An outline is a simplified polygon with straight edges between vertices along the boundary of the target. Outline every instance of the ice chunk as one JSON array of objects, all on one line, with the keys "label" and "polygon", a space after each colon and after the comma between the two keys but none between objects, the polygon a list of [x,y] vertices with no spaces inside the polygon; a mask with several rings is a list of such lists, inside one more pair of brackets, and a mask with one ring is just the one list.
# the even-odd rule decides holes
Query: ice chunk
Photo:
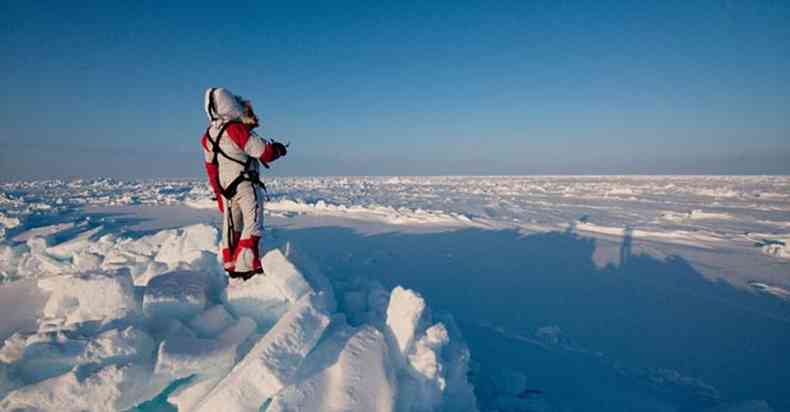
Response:
[{"label": "ice chunk", "polygon": [[24,387],[10,393],[0,404],[0,409],[7,411],[83,411],[87,410],[104,411],[112,411],[119,398],[117,387],[120,382],[121,374],[116,367],[110,367],[80,382],[75,372],[71,372],[60,376],[43,381],[37,384]]},{"label": "ice chunk", "polygon": [[763,242],[766,243],[762,246],[762,250],[764,254],[781,258],[790,258],[790,247],[787,246],[790,245],[790,237],[789,239],[773,240]]},{"label": "ice chunk", "polygon": [[172,380],[184,378],[198,373],[209,374],[216,374],[220,371],[228,369],[233,366],[235,358],[235,348],[220,347],[215,340],[198,338],[182,337],[171,337],[160,344],[155,373],[159,375],[169,375]]},{"label": "ice chunk", "polygon": [[22,358],[27,341],[27,337],[18,332],[5,339],[2,348],[0,348],[0,362],[9,364],[17,361]]},{"label": "ice chunk", "polygon": [[288,308],[288,305],[297,301],[304,295],[314,292],[300,271],[286,259],[280,250],[276,249],[267,253],[262,260],[262,264],[266,273],[264,276],[256,276],[245,282],[235,279],[230,281],[225,294],[225,300],[227,304],[236,315],[253,317],[259,324],[265,327],[269,327],[277,321]]},{"label": "ice chunk", "polygon": [[112,320],[121,319],[138,315],[140,311],[140,306],[134,295],[134,290],[130,276],[124,272],[113,275],[98,274],[66,275],[46,278],[38,280],[38,287],[50,293],[42,314],[49,319],[60,319],[65,325],[90,321],[99,321],[103,323]]},{"label": "ice chunk", "polygon": [[[341,347],[333,362],[319,372],[312,375],[304,381],[284,389],[272,401],[267,411],[272,412],[297,411],[377,412],[392,411],[394,406],[396,388],[392,368],[389,363],[388,346],[383,334],[371,326],[365,326],[354,332]],[[327,342],[315,350],[316,355],[308,358],[309,362],[321,362],[327,360],[322,359],[326,354],[322,347],[334,345],[334,342]]]},{"label": "ice chunk", "polygon": [[239,410],[257,411],[263,402],[288,385],[301,366],[305,357],[317,343],[330,321],[326,308],[327,304],[323,295],[309,294],[300,299],[255,345],[250,351],[233,369],[198,405],[196,411]]},{"label": "ice chunk", "polygon": [[226,328],[233,323],[233,318],[222,305],[215,305],[190,321],[188,326],[200,336],[206,338],[212,338],[216,336]]},{"label": "ice chunk", "polygon": [[447,386],[444,374],[444,366],[441,359],[441,350],[449,341],[448,333],[443,324],[439,323],[427,329],[424,333],[414,344],[408,352],[408,363],[406,370],[411,379],[404,377],[402,381],[402,388],[398,406],[399,410],[437,410],[444,400],[444,392]]},{"label": "ice chunk", "polygon": [[26,383],[31,383],[40,381],[66,372],[79,362],[79,357],[83,352],[88,342],[82,339],[70,339],[61,332],[32,334],[17,341],[15,346],[22,347],[14,364],[17,376]]},{"label": "ice chunk", "polygon": [[72,261],[75,270],[81,273],[95,271],[99,270],[101,266],[103,261],[103,257],[97,254],[86,251],[75,252]]},{"label": "ice chunk", "polygon": [[105,228],[99,226],[83,232],[72,239],[54,246],[47,248],[47,253],[60,258],[67,258],[72,256],[76,251],[89,250],[93,242],[91,241]]},{"label": "ice chunk", "polygon": [[285,257],[279,249],[275,249],[265,254],[262,260],[262,265],[266,273],[266,279],[279,289],[283,297],[290,302],[294,302],[306,294],[314,291],[306,280],[301,272],[290,262]]},{"label": "ice chunk", "polygon": [[[150,261],[150,257],[136,253],[125,248],[114,248],[107,253],[102,262],[101,268],[108,271],[112,271],[124,268],[129,268],[135,274],[143,271]],[[79,252],[75,252],[76,256]]]},{"label": "ice chunk", "polygon": [[103,364],[120,363],[148,359],[153,355],[154,345],[154,341],[147,333],[140,329],[130,326],[123,330],[113,329],[104,332],[90,340],[79,359],[79,363],[99,363]]},{"label": "ice chunk", "polygon": [[408,356],[409,362],[415,372],[416,372],[423,378],[427,380],[436,380],[440,390],[444,390],[445,384],[439,358],[441,348],[449,342],[448,332],[443,324],[439,323],[426,330],[425,335],[418,340],[414,346],[414,350]]},{"label": "ice chunk", "polygon": [[400,374],[397,410],[403,411],[430,410],[452,407],[446,410],[475,410],[475,398],[466,377],[468,369],[469,352],[464,344],[451,345],[451,329],[459,341],[460,335],[451,317],[447,316],[443,320],[450,323],[449,329],[444,321],[426,328],[430,322],[431,315],[422,297],[413,291],[397,287],[391,293],[387,314],[386,323],[391,333],[391,344],[397,352],[399,364],[405,373]]},{"label": "ice chunk", "polygon": [[[25,253],[24,251],[25,247],[20,245],[15,247],[0,244],[0,282],[4,278],[10,278],[16,275],[17,269],[21,256]],[[3,233],[0,229],[0,235]],[[2,239],[1,235],[0,239]]]},{"label": "ice chunk", "polygon": [[[175,391],[168,396],[168,402],[177,406],[178,410],[189,410],[221,381],[233,365],[220,365],[210,363],[201,365],[196,362],[190,362],[196,375],[190,381],[183,384]],[[232,352],[237,353],[239,344],[247,339],[255,330],[255,322],[249,318],[241,318],[235,325],[228,328],[215,345],[228,353]],[[178,366],[172,365],[168,367],[180,373]],[[171,359],[163,361],[167,363],[173,362]],[[163,370],[163,366],[158,366],[159,370]],[[218,366],[221,368],[214,368],[210,366]],[[178,373],[172,375],[177,377]]]},{"label": "ice chunk", "polygon": [[397,345],[397,349],[402,356],[406,356],[412,346],[416,336],[417,330],[426,314],[426,305],[424,299],[416,292],[396,286],[391,293],[386,316],[386,323],[392,332]]},{"label": "ice chunk", "polygon": [[0,342],[17,332],[29,333],[37,329],[38,320],[48,299],[48,294],[40,289],[35,280],[20,280],[11,282],[0,283],[0,328]]},{"label": "ice chunk", "polygon": [[184,203],[187,207],[198,209],[208,209],[213,210],[217,208],[217,202],[209,196],[204,195],[196,199],[192,198],[185,200]]},{"label": "ice chunk", "polygon": [[46,251],[47,247],[46,239],[33,237],[27,240],[26,243],[30,251],[30,257],[33,262],[29,262],[35,265],[37,270],[47,273],[58,274],[68,271],[72,265],[68,262],[59,260],[49,255]]},{"label": "ice chunk", "polygon": [[163,274],[152,279],[146,287],[143,299],[143,311],[147,317],[155,319],[175,318],[182,319],[187,319],[205,310],[211,285],[210,277],[207,273],[186,271],[175,271]]},{"label": "ice chunk", "polygon": [[8,216],[2,212],[0,212],[0,227],[7,228],[13,228],[18,226],[22,223],[21,222],[18,218]]},{"label": "ice chunk", "polygon": [[19,242],[25,242],[30,239],[36,237],[47,239],[50,239],[54,235],[69,229],[73,229],[76,223],[73,222],[49,225],[33,228],[14,236],[12,240]]},{"label": "ice chunk", "polygon": [[23,387],[9,393],[7,397],[0,402],[0,411],[40,411],[79,412],[88,411],[97,412],[125,410],[145,400],[152,398],[166,386],[166,382],[150,379],[150,371],[140,366],[125,366],[111,365],[102,368],[82,379],[77,370],[31,385]]},{"label": "ice chunk", "polygon": [[232,326],[224,330],[222,334],[218,339],[221,344],[226,345],[237,345],[242,343],[254,333],[256,326],[254,320],[246,317],[242,317]]},{"label": "ice chunk", "polygon": [[204,396],[222,380],[223,376],[218,376],[213,375],[209,376],[196,376],[187,383],[179,387],[172,393],[168,396],[167,401],[176,407],[178,411],[191,411]]},{"label": "ice chunk", "polygon": [[151,261],[142,272],[139,273],[134,276],[134,282],[136,286],[147,286],[151,279],[155,277],[164,273],[168,272],[169,269],[167,265],[161,262]]},{"label": "ice chunk", "polygon": [[258,275],[245,282],[239,279],[231,279],[225,291],[224,301],[236,316],[249,316],[263,326],[268,327],[274,324],[288,309],[288,302],[274,283],[269,281],[269,276],[262,276]]},{"label": "ice chunk", "polygon": [[155,371],[156,375],[167,375],[173,380],[187,377],[194,374],[217,375],[229,371],[235,363],[237,345],[253,333],[255,329],[255,323],[249,318],[242,318],[233,326],[229,327],[219,339],[206,339],[184,336],[176,336],[168,338],[160,344]]},{"label": "ice chunk", "polygon": [[124,330],[112,329],[104,332],[92,338],[78,337],[69,337],[73,332],[68,334],[61,332],[37,333],[26,336],[16,334],[7,340],[2,352],[2,361],[14,364],[19,377],[27,383],[37,382],[66,372],[77,365],[93,364],[102,365],[134,361],[150,358],[154,347],[154,342],[146,333],[133,327],[129,327]]},{"label": "ice chunk", "polygon": [[216,228],[212,226],[204,224],[196,224],[172,231],[170,231],[169,235],[161,244],[159,251],[155,257],[155,261],[161,262],[167,264],[172,270],[180,263],[193,263],[204,258],[203,252],[207,252],[212,254],[216,253],[218,241],[218,232]]},{"label": "ice chunk", "polygon": [[790,290],[783,288],[779,286],[771,285],[765,283],[750,281],[752,282],[748,282],[749,286],[758,291],[775,296],[781,299],[790,301]]},{"label": "ice chunk", "polygon": [[181,321],[177,319],[172,318],[168,319],[164,319],[158,322],[154,322],[149,329],[155,336],[163,338],[180,337],[197,337],[195,333]]},{"label": "ice chunk", "polygon": [[96,270],[113,271],[128,269],[135,280],[136,284],[145,285],[149,279],[168,270],[186,269],[215,272],[218,267],[216,256],[217,230],[210,225],[200,224],[178,229],[160,231],[155,234],[136,239],[118,237],[112,234],[100,235],[106,229],[100,226],[83,232],[72,239],[49,248],[44,238],[30,237],[28,241],[30,261],[24,265],[36,267],[41,271],[52,273],[71,271],[83,272]]}]

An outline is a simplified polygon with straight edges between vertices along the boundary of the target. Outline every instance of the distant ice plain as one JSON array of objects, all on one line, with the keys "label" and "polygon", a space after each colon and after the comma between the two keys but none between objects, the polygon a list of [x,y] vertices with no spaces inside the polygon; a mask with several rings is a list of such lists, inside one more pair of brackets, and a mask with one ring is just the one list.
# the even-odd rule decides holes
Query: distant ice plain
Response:
[{"label": "distant ice plain", "polygon": [[[399,282],[423,292],[429,301],[455,314],[471,347],[473,359],[488,363],[480,366],[486,374],[507,363],[530,384],[546,392],[546,404],[557,408],[608,405],[612,411],[638,401],[659,409],[691,410],[725,405],[747,408],[769,405],[780,411],[790,404],[779,388],[787,367],[758,378],[736,365],[790,366],[789,358],[773,344],[789,343],[790,250],[790,176],[500,176],[496,177],[328,177],[267,179],[272,200],[265,206],[270,235],[267,247],[292,239],[329,268],[329,275],[364,271],[389,287]],[[54,244],[101,224],[113,231],[149,231],[198,222],[217,222],[207,185],[201,180],[161,180],[138,182],[92,180],[3,183],[0,187],[0,231],[8,244],[44,235]],[[723,327],[727,320],[712,321],[721,313],[753,324],[738,331]],[[666,330],[646,333],[654,342],[640,341],[637,331],[623,331],[642,322],[644,328]],[[579,368],[590,368],[573,385],[556,378]],[[640,292],[627,285],[629,275],[661,276],[665,270],[674,271],[664,278],[638,278]],[[522,347],[521,362],[490,353]],[[676,321],[682,307],[699,304],[706,308]],[[719,359],[693,360],[717,342],[723,346],[712,351]],[[2,268],[8,281],[37,275]],[[600,384],[599,379],[627,380],[634,388]],[[448,292],[448,278],[462,288],[473,288],[471,293]],[[617,310],[635,313],[644,319],[620,319]],[[496,285],[524,291],[520,294],[496,292]],[[510,277],[524,273],[535,278],[517,282]],[[485,378],[474,382],[484,396]],[[686,338],[687,353],[675,355]],[[756,334],[750,348],[744,334]],[[710,377],[724,374],[727,385]],[[614,301],[626,306],[600,308]],[[587,300],[584,293],[598,293],[598,297]],[[664,302],[653,305],[639,301],[643,299]],[[762,390],[746,389],[751,382]],[[606,323],[614,330],[599,329]]]}]

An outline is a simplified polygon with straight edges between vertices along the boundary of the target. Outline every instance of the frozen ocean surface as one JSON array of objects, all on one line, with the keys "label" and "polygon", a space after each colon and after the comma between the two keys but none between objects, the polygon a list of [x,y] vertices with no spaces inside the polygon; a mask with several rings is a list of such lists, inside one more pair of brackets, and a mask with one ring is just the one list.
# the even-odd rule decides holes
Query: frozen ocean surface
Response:
[{"label": "frozen ocean surface", "polygon": [[216,410],[216,404],[235,410],[560,411],[790,411],[785,385],[790,377],[790,206],[790,176],[531,176],[527,177],[357,177],[268,179],[272,200],[266,204],[265,266],[270,276],[239,284],[226,283],[216,259],[218,217],[204,182],[194,180],[126,181],[106,180],[12,182],[0,184],[0,404],[0,410]]}]

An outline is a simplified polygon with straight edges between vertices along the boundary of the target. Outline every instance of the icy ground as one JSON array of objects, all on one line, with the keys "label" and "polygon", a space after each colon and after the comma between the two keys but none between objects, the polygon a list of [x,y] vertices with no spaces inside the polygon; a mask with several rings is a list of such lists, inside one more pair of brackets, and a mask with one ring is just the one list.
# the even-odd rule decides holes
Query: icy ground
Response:
[{"label": "icy ground", "polygon": [[216,261],[217,228],[198,224],[135,238],[87,230],[55,245],[48,245],[48,235],[30,237],[22,250],[5,251],[21,261],[16,275],[32,269],[36,276],[6,283],[0,289],[3,345],[0,352],[0,411],[115,411],[173,405],[184,411],[259,411],[285,411],[304,410],[367,411],[475,410],[475,399],[467,378],[469,355],[451,316],[433,315],[421,295],[401,287],[389,292],[376,282],[360,279],[353,285],[335,289],[316,267],[305,273],[292,262],[310,263],[298,257],[290,245],[269,251],[262,259],[268,273],[245,282],[227,281]]},{"label": "icy ground", "polygon": [[[566,231],[600,239],[593,258],[599,266],[619,262],[619,244],[627,238],[633,250],[655,256],[683,255],[703,274],[712,279],[722,278],[734,284],[784,296],[790,288],[787,265],[790,256],[790,176],[549,176],[544,177],[347,177],[325,178],[271,178],[268,183],[273,199],[266,206],[266,214],[275,217],[311,216],[406,227],[411,231],[427,227],[495,229],[512,229],[524,234]],[[135,215],[144,206],[187,206],[198,209],[214,209],[207,185],[201,180],[126,181],[92,180],[15,182],[0,184],[0,235],[21,243],[30,238],[76,231],[74,219],[50,218],[83,210],[117,213],[119,207],[136,207]],[[196,220],[178,208],[167,216],[170,228]],[[49,224],[65,220],[60,226]]]},{"label": "icy ground", "polygon": [[0,410],[305,410],[492,411],[583,410],[751,411],[790,410],[784,384],[790,376],[790,249],[790,177],[657,177],[520,177],[270,178],[264,264],[271,276],[241,284],[225,283],[216,260],[217,220],[206,184],[195,180],[125,182],[112,180],[15,182],[0,184],[0,295]]}]

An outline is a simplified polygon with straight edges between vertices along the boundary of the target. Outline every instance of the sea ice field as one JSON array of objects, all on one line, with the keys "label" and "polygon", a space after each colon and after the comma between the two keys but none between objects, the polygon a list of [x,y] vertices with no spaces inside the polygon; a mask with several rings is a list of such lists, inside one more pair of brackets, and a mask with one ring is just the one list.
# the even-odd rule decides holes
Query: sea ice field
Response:
[{"label": "sea ice field", "polygon": [[790,411],[790,401],[790,176],[472,176],[458,177],[265,177],[271,198],[264,206],[265,231],[261,254],[266,275],[246,281],[227,281],[217,257],[220,219],[206,181],[197,179],[16,181],[0,183],[0,411],[518,411]]}]

